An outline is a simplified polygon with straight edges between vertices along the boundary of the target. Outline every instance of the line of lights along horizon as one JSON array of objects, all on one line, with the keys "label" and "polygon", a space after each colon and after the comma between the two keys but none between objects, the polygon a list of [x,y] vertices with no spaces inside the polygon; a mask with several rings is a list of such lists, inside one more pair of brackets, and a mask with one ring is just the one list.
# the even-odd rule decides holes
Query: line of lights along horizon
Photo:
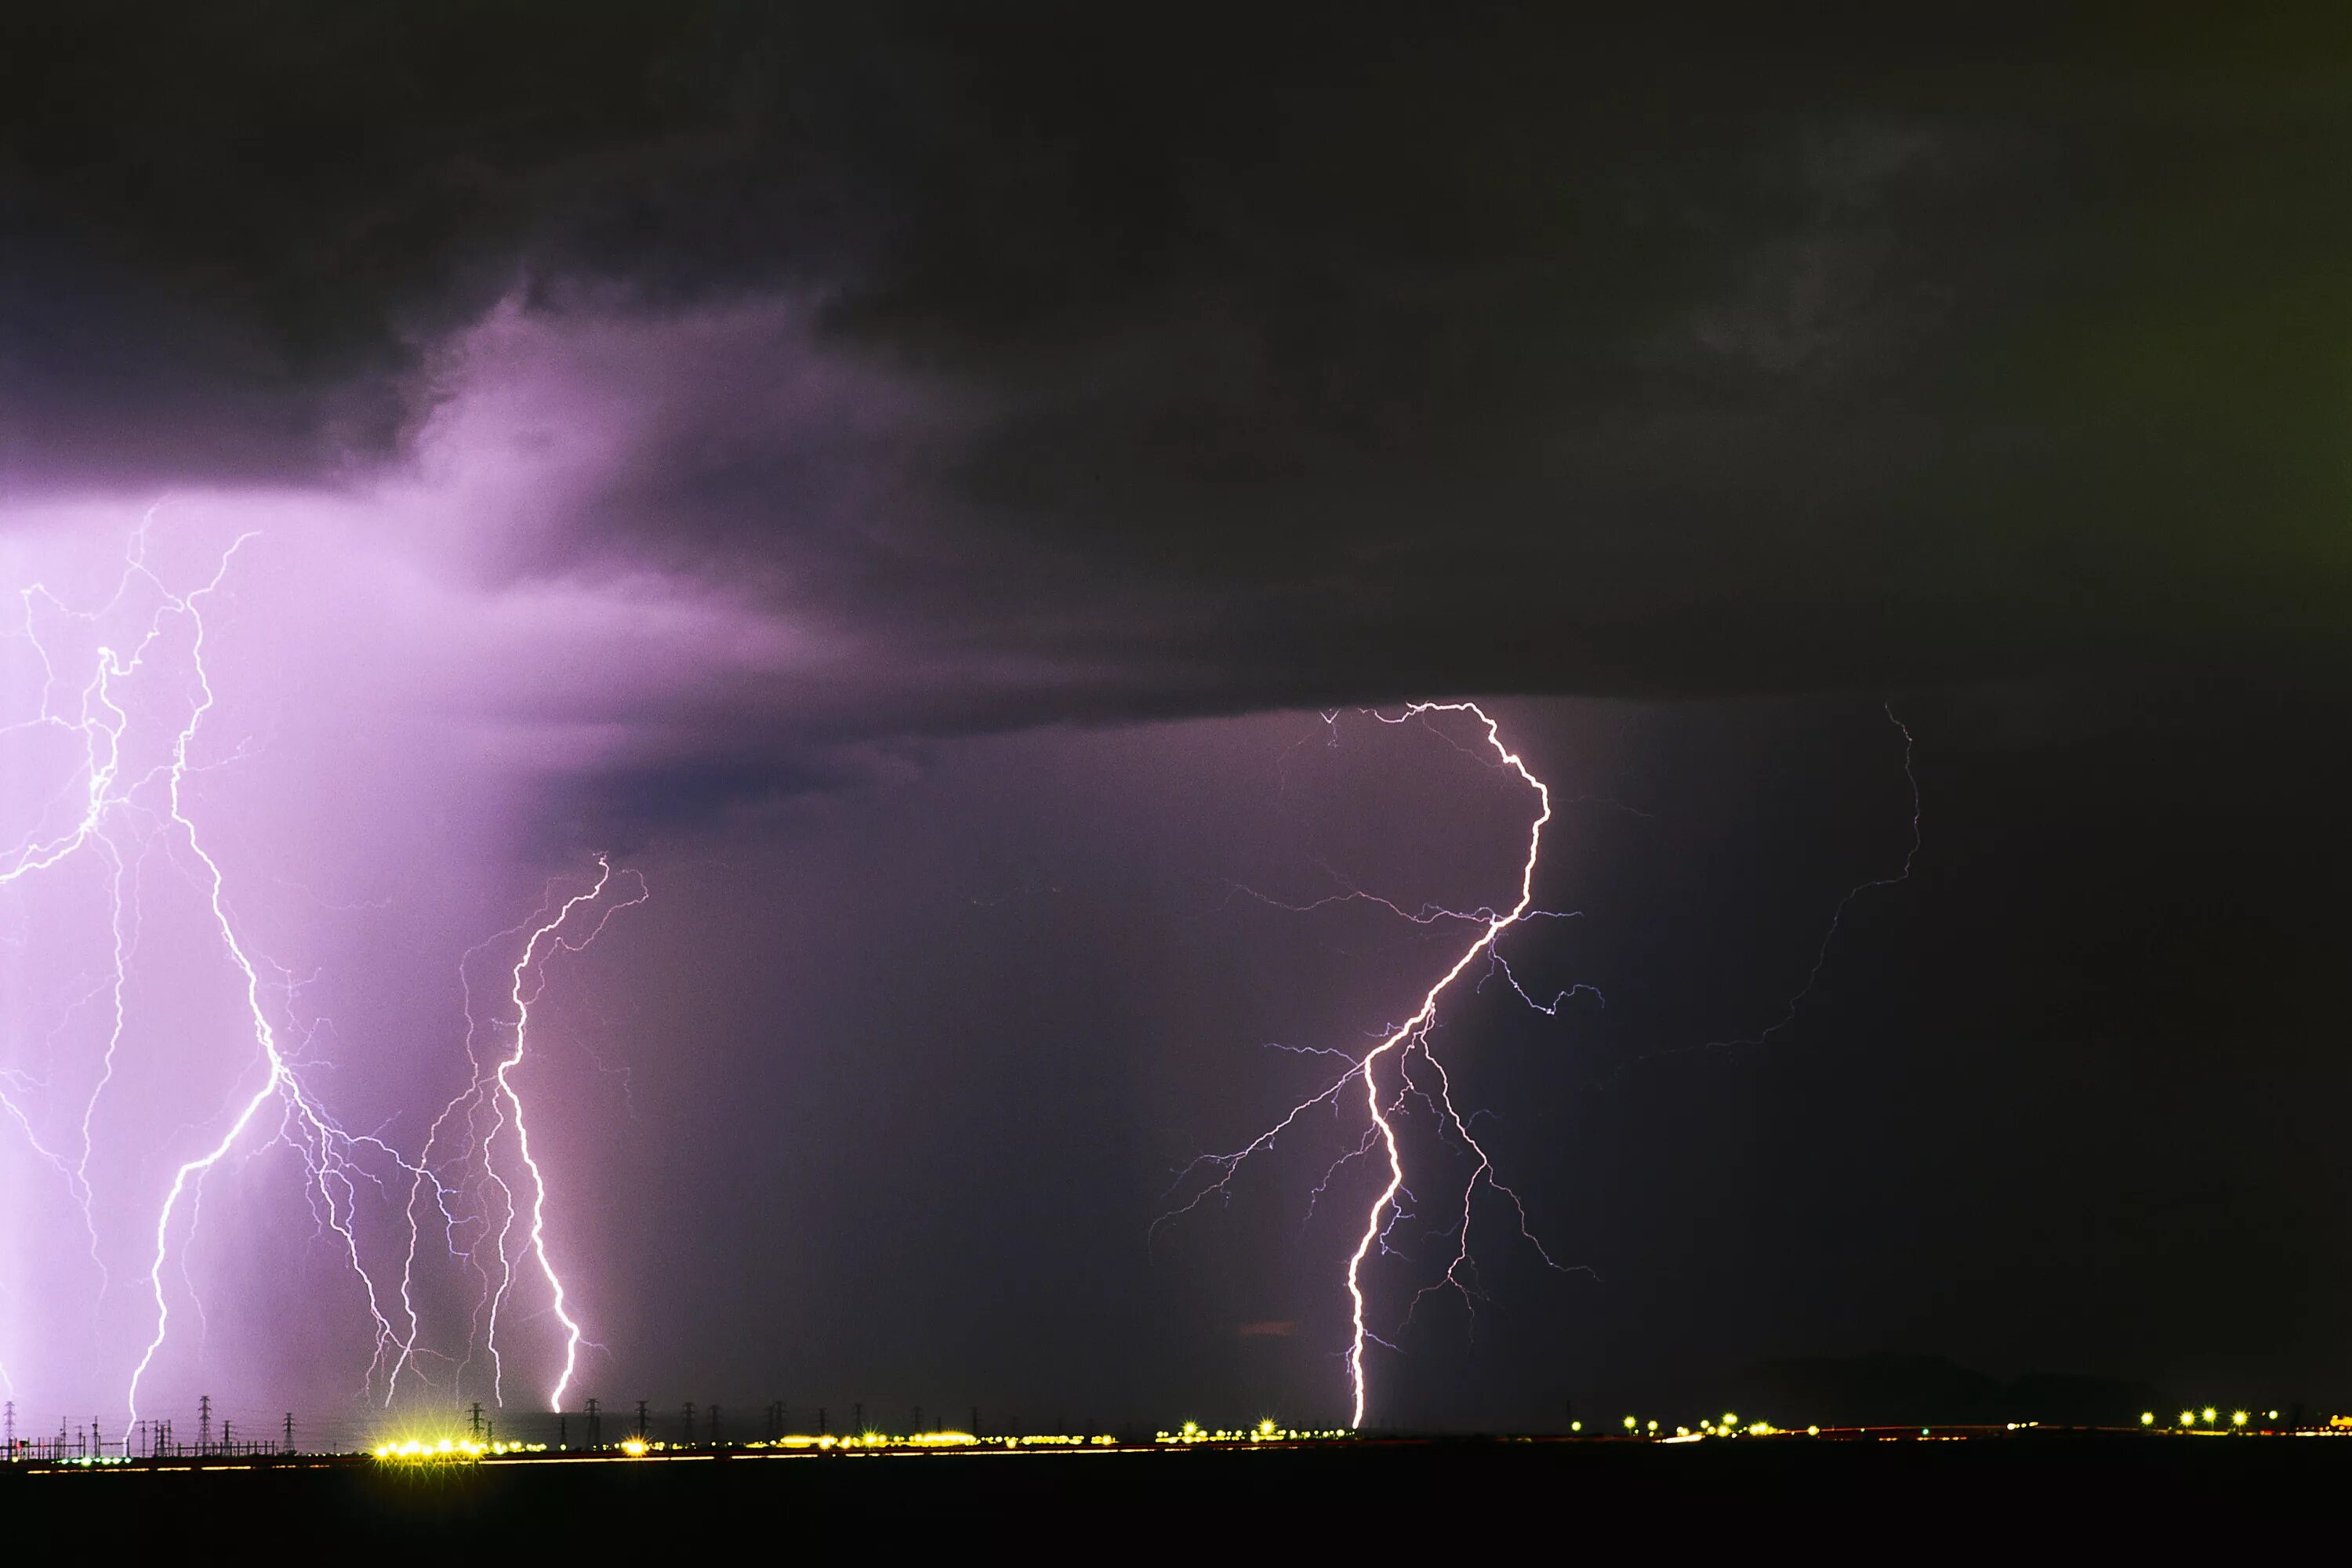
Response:
[{"label": "line of lights along horizon", "polygon": [[[101,1135],[107,1104],[120,1095],[150,911],[149,870],[175,869],[210,931],[212,963],[237,993],[247,1051],[223,1110],[174,1130],[198,1139],[152,1195],[142,1287],[152,1302],[152,1331],[120,1352],[122,1405],[137,1423],[142,1385],[173,1337],[177,1305],[204,1314],[185,1258],[199,1230],[205,1184],[234,1153],[282,1146],[299,1155],[317,1229],[346,1260],[373,1343],[362,1393],[389,1407],[404,1384],[457,1394],[482,1358],[492,1399],[503,1405],[507,1368],[500,1325],[532,1277],[561,1331],[561,1357],[543,1384],[548,1409],[560,1410],[586,1341],[549,1241],[547,1173],[533,1152],[524,1098],[516,1081],[550,956],[587,947],[614,914],[647,898],[643,879],[599,857],[587,889],[562,895],[551,883],[537,913],[469,951],[460,964],[469,1079],[440,1112],[414,1158],[383,1137],[345,1128],[305,1081],[291,977],[271,978],[232,914],[231,884],[189,799],[190,777],[225,763],[198,755],[216,699],[206,660],[206,610],[257,536],[244,533],[220,551],[202,583],[175,588],[151,561],[152,510],[131,535],[110,597],[79,606],[37,580],[16,590],[19,624],[0,626],[0,640],[28,656],[0,696],[33,688],[29,712],[0,715],[8,777],[47,784],[19,839],[0,848],[0,895],[18,903],[55,889],[52,930],[73,920],[74,879],[94,875],[102,889],[94,984],[65,1006],[44,1037],[49,1048],[89,1009],[100,1018],[92,1060],[79,1064],[79,1089],[50,1061],[37,1073],[0,1060],[0,1114],[77,1213],[97,1282],[92,1311],[114,1288],[95,1199],[104,1183],[140,1174]],[[418,1284],[423,1239],[436,1231],[446,1264],[474,1282],[461,1353],[430,1331]],[[467,966],[507,942],[514,953],[488,1016],[477,1017]],[[362,1215],[396,1198],[396,1266],[373,1258]],[[23,1349],[0,1333],[0,1389],[14,1394],[11,1357]]]}]

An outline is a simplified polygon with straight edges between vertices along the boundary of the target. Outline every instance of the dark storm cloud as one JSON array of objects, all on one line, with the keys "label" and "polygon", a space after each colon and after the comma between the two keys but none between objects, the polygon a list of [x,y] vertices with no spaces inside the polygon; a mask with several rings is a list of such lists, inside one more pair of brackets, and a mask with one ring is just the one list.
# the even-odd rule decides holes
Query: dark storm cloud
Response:
[{"label": "dark storm cloud", "polygon": [[[2275,647],[2341,654],[2347,103],[2332,85],[2340,37],[2183,25],[2142,6],[2105,26],[2017,15],[1856,26],[1669,7],[1606,21],[1557,8],[864,6],[446,5],[83,9],[6,25],[5,418],[15,474],[324,474],[394,458],[434,405],[436,350],[514,291],[551,321],[593,310],[682,324],[761,298],[806,302],[806,332],[710,343],[682,327],[627,456],[555,529],[510,551],[512,570],[568,573],[655,561],[887,647],[841,724],[944,728],[1496,689],[1668,693],[1953,678]],[[871,384],[852,407],[789,396],[797,353]]]}]

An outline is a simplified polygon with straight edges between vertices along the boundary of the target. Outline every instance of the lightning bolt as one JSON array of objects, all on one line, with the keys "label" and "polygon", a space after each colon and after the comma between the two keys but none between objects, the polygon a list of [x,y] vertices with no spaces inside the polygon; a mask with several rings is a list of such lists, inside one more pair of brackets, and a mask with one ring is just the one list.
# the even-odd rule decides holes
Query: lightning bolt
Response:
[{"label": "lightning bolt", "polygon": [[[589,946],[617,910],[644,902],[648,896],[641,876],[635,897],[604,905],[591,926],[574,942],[561,933],[574,910],[600,900],[614,874],[606,858],[598,856],[599,875],[592,889],[562,901],[552,918],[534,930],[512,969],[509,998],[515,1012],[510,1048],[499,1061],[493,1075],[503,1110],[485,1145],[485,1160],[499,1132],[511,1122],[518,1157],[530,1176],[532,1201],[528,1248],[551,1293],[552,1311],[565,1333],[564,1363],[549,1396],[551,1411],[561,1411],[562,1398],[575,1372],[583,1330],[567,1310],[567,1291],[549,1256],[545,1236],[546,1181],[531,1151],[522,1102],[509,1077],[524,1059],[531,1004],[544,990],[544,978],[533,966],[543,941],[574,952]],[[515,1213],[510,1203],[498,1248],[503,1277],[492,1301],[488,1342],[495,1367],[494,1391],[502,1403],[502,1363],[495,1344],[499,1314],[513,1276],[507,1245]]]},{"label": "lightning bolt", "polygon": [[1703,1048],[1762,1046],[1792,1025],[1818,986],[1851,906],[1866,892],[1907,883],[1923,844],[1921,792],[1914,764],[1916,744],[1913,733],[1888,703],[1882,706],[1887,721],[1903,738],[1902,770],[1911,796],[1911,841],[1898,871],[1894,875],[1865,879],[1852,886],[1834,907],[1811,966],[1802,984],[1787,998],[1781,1016],[1765,1028],[1745,1037],[1707,1042]]},{"label": "lightning bolt", "polygon": [[[206,628],[198,605],[218,589],[237,552],[255,536],[241,534],[223,554],[210,582],[185,596],[164,593],[165,612],[184,616],[193,629],[187,658],[199,695],[172,742],[167,774],[168,816],[187,850],[203,868],[203,891],[223,949],[242,975],[246,1012],[264,1068],[262,1080],[210,1149],[177,1167],[158,1213],[149,1280],[156,1311],[154,1333],[131,1374],[125,1400],[131,1421],[137,1422],[138,1388],[170,1334],[170,1300],[163,1278],[170,1255],[173,1218],[184,1197],[238,1143],[264,1108],[276,1099],[285,1108],[278,1136],[304,1154],[327,1226],[333,1230],[362,1287],[379,1362],[395,1338],[373,1276],[363,1263],[352,1221],[357,1194],[349,1157],[355,1143],[307,1095],[283,1053],[262,998],[263,981],[226,907],[224,874],[186,812],[184,792],[191,746],[216,700],[205,660]],[[387,1146],[366,1139],[378,1151]]]},{"label": "lightning bolt", "polygon": [[[1171,1183],[1169,1196],[1185,1189],[1205,1167],[1215,1176],[1153,1223],[1152,1234],[1214,1196],[1228,1201],[1239,1170],[1318,1106],[1337,1106],[1359,1084],[1367,1124],[1359,1142],[1336,1159],[1309,1195],[1309,1215],[1342,1168],[1377,1150],[1385,1159],[1386,1180],[1370,1207],[1345,1270],[1352,1333],[1345,1356],[1351,1397],[1351,1426],[1361,1427],[1368,1409],[1368,1345],[1393,1346],[1370,1330],[1364,1275],[1375,1249],[1387,1256],[1394,1227],[1411,1216],[1399,1198],[1414,1202],[1394,1121],[1410,1099],[1422,1101],[1468,1151],[1475,1162],[1454,1227],[1454,1251],[1439,1278],[1413,1295],[1405,1321],[1431,1292],[1451,1289],[1475,1310],[1471,1235],[1476,1194],[1488,1190],[1509,1203],[1519,1236],[1551,1269],[1566,1271],[1533,1231],[1520,1194],[1496,1177],[1494,1161],[1454,1101],[1451,1076],[1431,1046],[1442,999],[1483,958],[1486,966],[1474,991],[1498,975],[1525,1005],[1550,1016],[1576,994],[1589,993],[1605,1007],[1599,990],[1579,983],[1544,1000],[1524,988],[1499,948],[1507,930],[1535,919],[1575,919],[1579,913],[1534,908],[1534,880],[1553,805],[1550,790],[1502,740],[1497,721],[1475,702],[1412,703],[1394,716],[1373,710],[1370,716],[1392,726],[1439,714],[1470,714],[1496,765],[1517,773],[1537,798],[1515,902],[1506,910],[1486,906],[1465,911],[1428,903],[1412,906],[1356,888],[1327,865],[1323,869],[1342,890],[1304,904],[1284,902],[1236,883],[1228,890],[1301,914],[1337,904],[1368,902],[1418,926],[1454,921],[1477,926],[1476,936],[1423,993],[1417,1009],[1361,1056],[1323,1047],[1278,1047],[1305,1055],[1336,1058],[1347,1065],[1316,1094],[1294,1105],[1278,1121],[1237,1151],[1199,1156]],[[1743,1040],[1713,1043],[1761,1045],[1793,1023],[1821,979],[1850,908],[1866,892],[1907,882],[1922,846],[1920,791],[1914,765],[1914,736],[1888,704],[1885,717],[1903,738],[1903,772],[1911,794],[1911,844],[1897,873],[1857,882],[1837,902],[1810,972],[1776,1022]],[[1396,1065],[1394,1091],[1385,1093],[1380,1076],[1384,1059]],[[1336,746],[1339,714],[1322,714]],[[1426,1064],[1430,1080],[1415,1077],[1414,1058]]]},{"label": "lightning bolt", "polygon": [[[1390,1179],[1366,1215],[1365,1228],[1346,1269],[1353,1337],[1346,1357],[1352,1390],[1351,1426],[1361,1427],[1367,1408],[1368,1387],[1364,1360],[1369,1335],[1360,1272],[1372,1247],[1381,1239],[1381,1215],[1392,1208],[1405,1178],[1394,1127],[1381,1101],[1375,1077],[1379,1058],[1411,1041],[1433,1066],[1437,1064],[1427,1039],[1441,997],[1475,962],[1494,949],[1504,931],[1519,921],[1533,905],[1533,884],[1544,828],[1552,816],[1549,790],[1501,740],[1497,723],[1475,703],[1412,704],[1394,723],[1432,712],[1469,712],[1483,725],[1486,741],[1504,764],[1517,773],[1536,793],[1539,806],[1530,828],[1528,851],[1521,870],[1518,900],[1507,913],[1486,912],[1483,930],[1470,946],[1425,992],[1419,1008],[1367,1055],[1361,1065],[1366,1106],[1388,1158]],[[1461,1247],[1465,1257],[1468,1246],[1469,1194],[1482,1180],[1491,1181],[1491,1163],[1474,1140],[1480,1162],[1465,1194]],[[1467,1141],[1467,1130],[1447,1099],[1446,1113]]]},{"label": "lightning bolt", "polygon": [[[528,1055],[531,1007],[544,993],[546,960],[556,951],[579,952],[594,942],[615,914],[646,901],[650,892],[640,872],[614,869],[607,856],[598,855],[596,877],[587,890],[559,899],[551,887],[537,914],[469,951],[459,965],[473,1076],[436,1118],[412,1184],[406,1211],[410,1230],[400,1292],[410,1329],[386,1383],[384,1404],[392,1404],[401,1376],[419,1353],[420,1316],[412,1295],[425,1189],[430,1184],[448,1250],[474,1269],[481,1283],[461,1379],[478,1339],[490,1361],[493,1401],[503,1405],[504,1355],[498,1331],[520,1264],[534,1266],[548,1291],[551,1310],[564,1332],[564,1363],[548,1394],[550,1410],[558,1412],[575,1372],[585,1332],[570,1310],[570,1292],[553,1261],[546,1237],[548,1183],[531,1146],[525,1105],[512,1076]],[[493,1059],[476,1047],[483,1025],[475,1015],[467,963],[498,942],[520,936],[524,940],[508,973],[509,1018],[492,1021],[507,1033],[507,1044]],[[529,1224],[520,1241],[514,1235],[523,1206],[497,1161],[502,1137],[512,1144],[517,1165],[529,1189]],[[458,1226],[476,1225],[495,1240],[495,1273],[454,1239]],[[434,1150],[463,1135],[450,1163],[478,1169],[451,1186],[443,1181]],[[473,1214],[459,1215],[449,1205],[472,1189],[485,1200]],[[618,878],[635,885],[628,898],[607,897]],[[486,1115],[488,1130],[476,1131]]]},{"label": "lightning bolt", "polygon": [[[1470,1297],[1462,1271],[1468,1266],[1472,1209],[1482,1186],[1505,1196],[1518,1215],[1519,1229],[1549,1267],[1561,1268],[1533,1237],[1519,1194],[1496,1178],[1493,1163],[1453,1103],[1450,1079],[1430,1044],[1442,997],[1483,957],[1528,1004],[1550,1014],[1584,985],[1563,992],[1549,1004],[1538,1003],[1512,978],[1496,948],[1506,931],[1532,918],[1575,918],[1572,911],[1542,911],[1534,907],[1534,883],[1545,826],[1553,819],[1550,789],[1501,738],[1498,722],[1475,702],[1413,702],[1393,716],[1373,710],[1370,716],[1392,726],[1440,715],[1468,714],[1483,731],[1484,746],[1474,754],[1492,753],[1496,764],[1516,773],[1534,794],[1537,805],[1519,875],[1517,900],[1506,910],[1485,906],[1465,912],[1425,903],[1414,908],[1351,888],[1309,905],[1278,907],[1305,910],[1337,902],[1367,901],[1423,926],[1448,920],[1476,926],[1476,936],[1423,993],[1418,1007],[1361,1056],[1309,1047],[1309,1054],[1338,1056],[1349,1065],[1317,1094],[1295,1105],[1281,1120],[1237,1152],[1198,1158],[1180,1174],[1170,1193],[1182,1189],[1204,1165],[1219,1173],[1187,1202],[1155,1220],[1154,1231],[1215,1195],[1227,1198],[1236,1172],[1317,1106],[1335,1105],[1360,1081],[1369,1126],[1356,1149],[1340,1156],[1315,1191],[1318,1198],[1341,1166],[1377,1149],[1386,1158],[1386,1182],[1366,1213],[1364,1226],[1346,1266],[1345,1285],[1350,1302],[1351,1338],[1345,1358],[1351,1394],[1351,1426],[1361,1427],[1368,1406],[1367,1344],[1388,1343],[1369,1328],[1363,1269],[1376,1247],[1389,1253],[1388,1236],[1408,1215],[1397,1199],[1411,1195],[1394,1121],[1407,1096],[1417,1096],[1434,1107],[1475,1157],[1475,1166],[1465,1188],[1456,1256],[1434,1289],[1451,1287]],[[1417,1053],[1436,1073],[1433,1094],[1412,1079],[1411,1059]],[[1384,1096],[1380,1076],[1384,1060],[1393,1058],[1398,1071],[1393,1095]],[[1336,734],[1337,713],[1323,716]]]},{"label": "lightning bolt", "polygon": [[[0,847],[0,890],[85,860],[105,878],[108,962],[101,980],[67,1005],[50,1042],[84,1009],[104,1009],[94,1079],[68,1135],[47,1136],[24,1095],[49,1085],[12,1068],[0,1068],[0,1122],[14,1128],[78,1202],[103,1296],[108,1285],[90,1196],[93,1174],[108,1167],[100,1152],[100,1109],[116,1078],[128,1022],[127,992],[142,939],[138,879],[151,852],[181,868],[208,919],[207,940],[237,975],[250,1057],[202,1149],[173,1168],[154,1210],[144,1272],[153,1316],[122,1398],[136,1423],[142,1388],[172,1336],[180,1297],[204,1315],[186,1265],[207,1179],[227,1160],[283,1145],[303,1159],[306,1194],[320,1229],[350,1266],[373,1340],[364,1386],[383,1379],[387,1403],[419,1349],[423,1315],[413,1292],[423,1194],[429,1190],[455,1256],[481,1277],[494,1385],[502,1394],[503,1358],[497,1333],[520,1274],[537,1271],[563,1338],[562,1363],[549,1399],[559,1409],[586,1341],[550,1241],[548,1176],[535,1152],[520,1079],[549,958],[588,946],[615,913],[648,897],[643,879],[599,856],[593,885],[583,894],[543,900],[538,915],[503,934],[524,939],[508,973],[499,1050],[484,1053],[467,988],[467,1042],[472,1081],[435,1123],[415,1161],[381,1137],[346,1131],[304,1083],[299,1062],[313,1055],[298,1025],[292,1043],[273,1013],[272,992],[291,1006],[304,982],[277,973],[255,952],[235,920],[228,879],[188,798],[189,777],[222,764],[196,760],[217,700],[209,663],[208,607],[257,534],[236,536],[194,588],[174,589],[149,563],[152,508],[133,531],[110,597],[93,608],[78,608],[37,581],[17,591],[22,624],[0,628],[0,640],[29,647],[38,697],[31,714],[0,724],[0,741],[52,733],[68,739],[69,766],[19,843]],[[363,1204],[404,1193],[410,1232],[396,1299],[380,1285],[362,1238]],[[53,648],[45,627],[68,623],[83,626],[95,647],[85,664]],[[495,1274],[456,1240],[467,1224],[497,1237]],[[468,1190],[487,1200],[477,1215],[459,1214]],[[453,1121],[466,1124],[462,1147],[445,1138]]]}]

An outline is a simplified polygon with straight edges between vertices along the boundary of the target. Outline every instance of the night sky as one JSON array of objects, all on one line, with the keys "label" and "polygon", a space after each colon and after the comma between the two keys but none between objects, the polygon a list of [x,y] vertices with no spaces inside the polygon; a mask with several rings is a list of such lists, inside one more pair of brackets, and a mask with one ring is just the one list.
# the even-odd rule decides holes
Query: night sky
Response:
[{"label": "night sky", "polygon": [[[1331,897],[1507,908],[1533,805],[1462,716],[1390,725],[1406,701],[1478,700],[1554,796],[1528,923],[1502,946],[1536,1013],[1479,965],[1438,1010],[1453,1091],[1559,1270],[1478,1199],[1475,1318],[1436,1279],[1471,1159],[1415,1111],[1408,1210],[1370,1273],[1372,1420],[1495,1427],[1702,1389],[1759,1360],[1892,1352],[2137,1380],[2207,1401],[2352,1403],[2351,1067],[2341,1021],[2352,690],[2352,26],[2333,8],[1891,8],[1073,5],[244,2],[17,7],[0,19],[0,841],[37,837],[72,774],[44,738],[45,651],[101,636],[21,592],[103,603],[142,523],[157,574],[184,592],[233,557],[205,615],[211,688],[188,796],[319,1100],[412,1156],[464,1067],[463,955],[612,860],[649,894],[552,965],[526,1073],[557,1256],[591,1342],[570,1398],[725,1405],[1062,1426],[1347,1417],[1345,1258],[1379,1181],[1355,1162],[1360,1109],[1311,1113],[1213,1200],[1154,1229],[1190,1161],[1244,1144],[1330,1079],[1328,1052],[1377,1044],[1476,933]],[[260,1079],[170,833],[128,812],[153,902],[89,1225],[39,1152],[80,1124],[102,858],[1,887],[0,1369],[27,1408],[116,1409],[142,1343],[156,1196]],[[372,1420],[366,1307],[289,1152],[258,1136],[206,1181],[186,1291],[152,1400]],[[508,1404],[543,1409],[549,1322],[521,1303]],[[462,1324],[402,1408],[472,1398]],[[192,649],[167,643],[138,712],[187,712]]]}]

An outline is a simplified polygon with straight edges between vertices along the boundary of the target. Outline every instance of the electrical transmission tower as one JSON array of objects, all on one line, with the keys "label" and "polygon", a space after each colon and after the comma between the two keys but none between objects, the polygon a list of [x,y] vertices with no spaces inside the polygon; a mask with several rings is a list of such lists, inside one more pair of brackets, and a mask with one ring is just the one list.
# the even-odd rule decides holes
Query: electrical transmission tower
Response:
[{"label": "electrical transmission tower", "polygon": [[640,1442],[646,1439],[648,1426],[647,1401],[641,1399],[635,1402],[636,1418],[636,1437]]},{"label": "electrical transmission tower", "polygon": [[283,1452],[290,1457],[295,1452],[294,1435],[294,1417],[289,1411],[285,1413],[283,1424]]},{"label": "electrical transmission tower", "polygon": [[212,1418],[212,1404],[209,1394],[200,1395],[199,1414],[200,1417],[198,1450],[200,1456],[210,1448],[211,1442]]},{"label": "electrical transmission tower", "polygon": [[601,1443],[601,1420],[599,1401],[593,1397],[585,1401],[585,1411],[588,1445],[593,1448]]},{"label": "electrical transmission tower", "polygon": [[478,1440],[482,1433],[482,1405],[477,1401],[470,1405],[471,1434],[474,1439]]}]

